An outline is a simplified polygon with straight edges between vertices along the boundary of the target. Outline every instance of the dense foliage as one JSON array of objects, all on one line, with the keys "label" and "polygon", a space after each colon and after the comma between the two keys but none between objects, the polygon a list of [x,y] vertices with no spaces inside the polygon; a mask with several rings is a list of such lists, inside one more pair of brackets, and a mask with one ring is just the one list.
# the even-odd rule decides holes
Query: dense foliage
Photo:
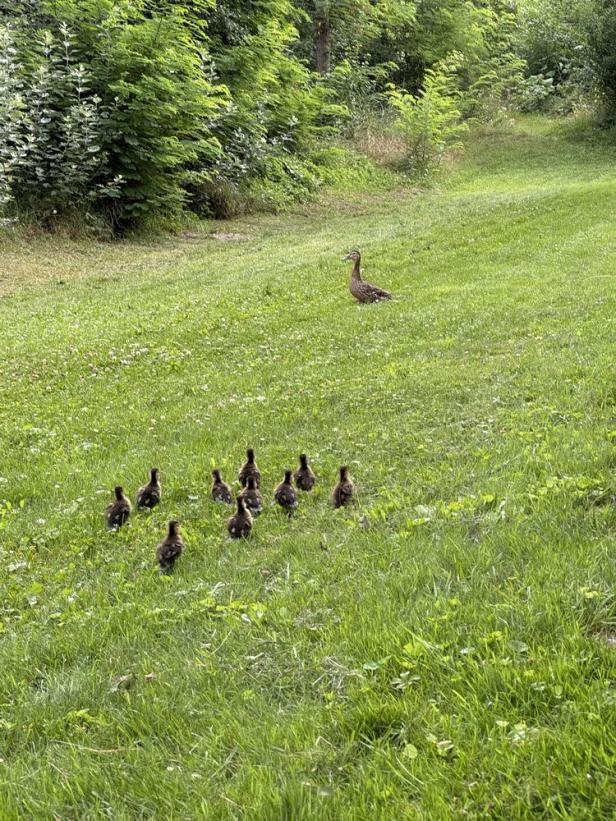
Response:
[{"label": "dense foliage", "polygon": [[325,140],[339,132],[352,137],[380,120],[377,129],[394,131],[405,140],[405,172],[423,177],[458,140],[468,118],[491,119],[506,103],[527,110],[549,108],[568,112],[589,102],[597,89],[610,109],[616,109],[616,71],[612,45],[616,31],[616,4],[611,0],[522,0],[519,6],[499,0],[236,0],[0,0],[0,206],[5,216],[49,222],[73,214],[118,229],[154,218],[175,219],[188,208],[202,215],[228,216],[247,206],[275,208],[310,194],[331,171],[332,153],[324,149]]},{"label": "dense foliage", "polygon": [[589,32],[593,15],[592,0],[524,0],[521,5],[517,21],[517,37],[518,51],[527,64],[526,81],[520,86],[517,100],[522,110],[549,110],[567,112],[582,104],[592,92],[596,80],[589,57]]},{"label": "dense foliage", "polygon": [[599,86],[606,108],[608,119],[612,122],[616,121],[616,0],[597,0],[596,13],[591,28],[589,42],[591,61],[597,76]]}]

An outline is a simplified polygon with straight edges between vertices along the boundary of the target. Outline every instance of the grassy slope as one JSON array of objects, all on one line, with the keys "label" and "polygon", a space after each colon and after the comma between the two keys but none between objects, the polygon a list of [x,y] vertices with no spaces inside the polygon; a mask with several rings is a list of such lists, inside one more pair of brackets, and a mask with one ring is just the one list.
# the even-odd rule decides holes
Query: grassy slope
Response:
[{"label": "grassy slope", "polygon": [[[44,241],[2,249],[5,295],[1,300],[0,498],[12,502],[0,512],[1,601],[0,672],[0,818],[41,818],[444,818],[461,816],[607,818],[616,812],[614,650],[607,639],[616,621],[616,506],[596,503],[615,489],[616,381],[614,370],[616,211],[615,148],[574,139],[551,125],[536,123],[509,134],[479,139],[443,191],[414,197],[403,192],[364,194],[283,218],[250,219],[231,227],[253,237],[245,242],[176,241],[154,245],[93,246]],[[292,522],[267,509],[247,545],[229,544],[224,535],[226,514],[208,500],[209,470],[216,463],[232,478],[249,442],[256,446],[268,493],[300,449],[309,452],[322,482]],[[164,472],[165,504],[116,535],[104,533],[101,514],[116,481],[134,491],[154,463]],[[340,252],[355,244],[366,253],[366,274],[398,295],[393,304],[356,308],[346,290]],[[172,579],[157,578],[152,555],[167,520],[175,515],[184,522],[189,547]],[[331,512],[326,501],[337,465],[348,461],[359,485],[359,505],[348,512]],[[111,692],[115,675],[135,674],[130,691]],[[21,280],[51,278],[50,286],[15,289],[15,270]]]}]

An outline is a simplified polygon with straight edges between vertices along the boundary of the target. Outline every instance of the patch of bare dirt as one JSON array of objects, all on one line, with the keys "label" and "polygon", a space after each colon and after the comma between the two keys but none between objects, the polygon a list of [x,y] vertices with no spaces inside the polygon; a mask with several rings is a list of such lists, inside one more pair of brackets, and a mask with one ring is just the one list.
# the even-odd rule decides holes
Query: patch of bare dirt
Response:
[{"label": "patch of bare dirt", "polygon": [[209,237],[220,241],[227,242],[232,242],[247,241],[251,239],[249,235],[233,232],[215,232],[208,235]]}]

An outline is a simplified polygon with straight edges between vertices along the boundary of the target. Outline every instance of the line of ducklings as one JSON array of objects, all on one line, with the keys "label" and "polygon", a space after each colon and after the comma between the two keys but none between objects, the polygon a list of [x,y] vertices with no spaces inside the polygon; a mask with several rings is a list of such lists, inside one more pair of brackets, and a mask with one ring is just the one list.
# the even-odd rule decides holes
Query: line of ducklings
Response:
[{"label": "line of ducklings", "polygon": [[[263,500],[260,489],[261,473],[256,463],[254,449],[248,448],[246,461],[237,475],[243,489],[237,495],[235,513],[228,519],[227,528],[229,534],[233,539],[248,538],[252,530],[254,518],[262,512]],[[297,490],[310,493],[318,479],[309,464],[306,454],[300,454],[299,466],[295,471],[285,470],[283,481],[278,484],[273,493],[274,500],[290,517],[299,506]],[[180,531],[180,524],[176,519],[168,523],[168,533],[156,548],[156,557],[161,573],[170,573],[185,547]],[[115,486],[115,499],[106,509],[105,513],[108,530],[117,530],[127,522],[132,512],[132,505],[122,486]],[[160,472],[156,467],[150,471],[150,481],[138,490],[136,497],[137,509],[152,509],[160,503],[162,496]],[[347,466],[340,466],[338,479],[331,493],[331,502],[334,508],[340,508],[350,503],[354,494],[354,485]],[[216,502],[233,505],[232,488],[223,479],[219,468],[212,471],[211,498]]]}]

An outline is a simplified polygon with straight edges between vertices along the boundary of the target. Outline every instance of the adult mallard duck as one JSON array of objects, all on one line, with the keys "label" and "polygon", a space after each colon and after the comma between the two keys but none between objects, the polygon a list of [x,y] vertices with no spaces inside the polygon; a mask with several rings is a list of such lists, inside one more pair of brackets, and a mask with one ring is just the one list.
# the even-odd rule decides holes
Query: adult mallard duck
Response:
[{"label": "adult mallard duck", "polygon": [[152,468],[150,472],[150,479],[149,483],[138,490],[136,499],[138,508],[153,508],[160,503],[161,499],[160,471],[156,468]]},{"label": "adult mallard duck", "polygon": [[222,479],[220,469],[216,469],[212,471],[213,483],[211,490],[211,496],[214,501],[229,504],[233,503],[231,487]]},{"label": "adult mallard duck", "polygon": [[160,573],[164,574],[172,572],[177,558],[183,553],[184,547],[184,542],[179,533],[180,524],[176,519],[169,522],[167,535],[163,541],[157,546],[156,557],[159,564]]},{"label": "adult mallard duck", "polygon": [[228,521],[227,526],[228,532],[233,539],[246,538],[251,534],[253,518],[246,506],[242,496],[238,494],[237,501],[237,511]]},{"label": "adult mallard duck", "polygon": [[298,469],[294,472],[293,477],[297,488],[303,491],[311,491],[316,481],[316,476],[308,464],[306,453],[299,456],[300,465]]},{"label": "adult mallard duck", "polygon": [[350,503],[354,493],[354,485],[349,475],[348,466],[341,466],[339,470],[339,479],[332,492],[332,503],[335,508],[339,508]]},{"label": "adult mallard duck", "polygon": [[257,516],[261,513],[263,504],[260,491],[255,482],[255,477],[251,475],[248,478],[246,487],[240,492],[239,496],[244,500],[246,508],[249,510],[253,517]]},{"label": "adult mallard duck", "polygon": [[298,500],[296,491],[291,482],[292,474],[292,470],[286,470],[283,481],[277,486],[274,492],[274,500],[284,509],[288,512],[289,516],[298,508]]},{"label": "adult mallard duck", "polygon": [[115,495],[115,501],[110,504],[106,510],[107,529],[111,530],[117,530],[128,520],[132,508],[130,500],[126,497],[121,486],[116,486],[114,491]]},{"label": "adult mallard duck", "polygon": [[344,257],[342,261],[353,261],[354,265],[349,286],[352,295],[361,303],[372,303],[384,300],[388,300],[392,299],[392,294],[380,288],[365,281],[361,277],[361,255],[358,250],[354,250]]},{"label": "adult mallard duck", "polygon": [[249,475],[254,477],[257,488],[261,487],[260,486],[261,475],[255,461],[255,454],[253,449],[249,448],[247,451],[247,460],[240,470],[238,476],[240,482],[242,487],[246,487]]}]

